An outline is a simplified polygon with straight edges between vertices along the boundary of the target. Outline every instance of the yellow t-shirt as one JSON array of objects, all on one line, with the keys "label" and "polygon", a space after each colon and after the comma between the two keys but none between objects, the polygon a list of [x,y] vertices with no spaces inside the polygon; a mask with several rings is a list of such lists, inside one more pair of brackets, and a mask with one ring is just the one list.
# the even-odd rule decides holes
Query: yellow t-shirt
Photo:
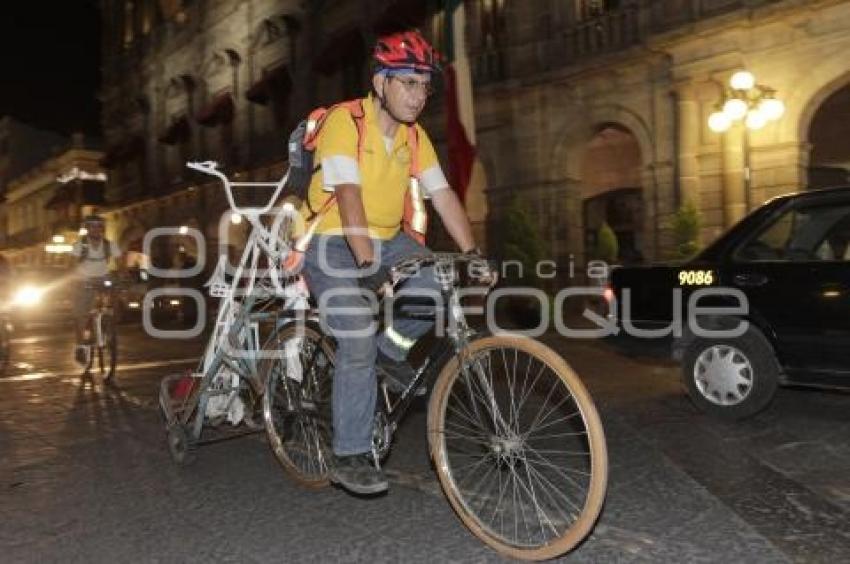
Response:
[{"label": "yellow t-shirt", "polygon": [[[355,169],[354,175],[358,176],[368,227],[373,236],[385,240],[397,235],[403,218],[404,198],[409,185],[411,156],[407,138],[409,129],[404,124],[398,127],[389,152],[377,120],[373,99],[370,95],[362,100],[365,124],[365,136],[359,161],[357,157],[357,127],[349,112],[344,108],[338,108],[326,117],[320,131],[313,163],[318,164],[331,157],[346,157]],[[308,199],[313,211],[318,211],[332,194],[334,186],[328,184],[321,169],[312,179],[308,192]],[[418,136],[419,167],[422,172],[439,165],[434,147],[424,130],[417,123]],[[318,225],[316,233],[341,233],[341,222],[338,206],[334,205]],[[302,216],[308,221],[312,214],[306,204],[301,209]]]}]

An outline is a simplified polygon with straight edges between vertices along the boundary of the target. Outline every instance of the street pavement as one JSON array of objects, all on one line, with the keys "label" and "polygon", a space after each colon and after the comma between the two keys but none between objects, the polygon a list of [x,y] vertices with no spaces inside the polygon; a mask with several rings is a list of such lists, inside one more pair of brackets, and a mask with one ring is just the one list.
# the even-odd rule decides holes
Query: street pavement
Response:
[{"label": "street pavement", "polygon": [[[98,378],[82,378],[72,362],[69,329],[42,326],[13,340],[13,357],[0,381],[0,562],[499,562],[504,560],[469,533],[454,515],[431,471],[425,441],[425,402],[418,404],[400,430],[387,465],[392,487],[388,495],[365,501],[333,488],[316,491],[301,489],[285,477],[261,433],[203,447],[194,466],[176,467],[167,453],[163,423],[157,409],[157,386],[161,376],[191,367],[203,350],[203,341],[158,341],[144,335],[138,327],[122,327],[119,373],[115,385],[103,386]],[[545,338],[583,377],[600,409],[607,437],[610,461],[609,489],[604,510],[590,538],[562,560],[572,562],[847,562],[850,547],[850,394],[783,389],[767,411],[742,423],[721,422],[699,414],[685,398],[673,363],[628,351],[626,355],[603,342],[572,341],[548,334]]]}]

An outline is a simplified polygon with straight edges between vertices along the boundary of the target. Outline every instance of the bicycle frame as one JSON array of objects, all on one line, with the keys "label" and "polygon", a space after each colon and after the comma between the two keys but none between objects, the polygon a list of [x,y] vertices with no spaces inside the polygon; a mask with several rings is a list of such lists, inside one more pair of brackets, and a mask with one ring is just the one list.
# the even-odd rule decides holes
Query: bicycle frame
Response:
[{"label": "bicycle frame", "polygon": [[[107,281],[102,284],[100,283],[92,284],[91,288],[94,292],[94,307],[88,312],[88,318],[90,325],[92,346],[100,348],[105,346],[105,338],[102,327],[102,318],[105,313],[114,313],[113,295],[114,289],[114,282]],[[104,305],[105,300],[108,305]]]},{"label": "bicycle frame", "polygon": [[[192,437],[199,438],[210,399],[215,395],[227,394],[223,409],[227,412],[239,394],[241,379],[245,378],[257,393],[263,388],[257,377],[257,364],[261,347],[259,329],[259,322],[275,318],[274,314],[253,311],[257,302],[263,299],[274,298],[283,300],[282,309],[294,311],[307,311],[308,292],[302,281],[283,283],[284,274],[280,268],[291,246],[287,235],[292,223],[300,219],[293,205],[288,203],[275,210],[274,206],[285,184],[287,176],[275,183],[253,182],[231,182],[218,168],[214,161],[186,163],[188,167],[220,179],[224,187],[228,203],[232,211],[239,214],[251,225],[252,229],[239,261],[232,273],[232,280],[228,283],[226,279],[228,267],[226,255],[221,257],[209,282],[210,294],[219,298],[219,307],[213,331],[194,376],[201,378],[196,407],[184,411],[181,423],[188,424],[193,411],[197,414],[192,425]],[[233,187],[258,187],[273,188],[273,193],[267,204],[260,207],[241,207],[236,205]],[[223,368],[229,371],[229,381],[221,381],[223,388],[211,391],[210,385]],[[275,216],[270,229],[263,224],[261,218],[274,210]],[[260,261],[266,258],[267,268],[260,269]]]},{"label": "bicycle frame", "polygon": [[[405,390],[395,398],[391,396],[385,384],[380,385],[379,394],[383,403],[377,417],[384,417],[383,421],[377,419],[375,433],[380,443],[373,445],[373,454],[377,464],[392,442],[394,433],[405,416],[419,388],[425,384],[432,385],[439,372],[452,356],[460,356],[464,372],[468,373],[468,364],[462,360],[466,350],[475,332],[468,324],[460,299],[454,262],[456,255],[446,254],[435,254],[428,257],[413,257],[395,268],[395,287],[403,281],[404,276],[400,274],[413,263],[433,260],[438,279],[444,296],[448,298],[444,304],[433,308],[435,319],[437,307],[445,307],[449,330],[445,336],[441,337],[418,369],[413,379]],[[481,385],[487,390],[488,400],[495,405],[495,400],[488,381]],[[309,373],[312,367],[308,365],[304,373]],[[399,317],[406,317],[402,308]],[[386,300],[381,304],[384,308],[388,307]],[[421,313],[412,317],[422,318]]]}]

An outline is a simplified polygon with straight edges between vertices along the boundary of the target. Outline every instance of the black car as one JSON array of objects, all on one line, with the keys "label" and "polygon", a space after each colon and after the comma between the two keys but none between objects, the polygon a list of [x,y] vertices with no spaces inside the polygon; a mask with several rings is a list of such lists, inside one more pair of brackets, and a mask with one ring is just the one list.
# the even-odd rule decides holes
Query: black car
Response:
[{"label": "black car", "polygon": [[[685,265],[614,269],[612,277],[618,327],[625,333],[673,327],[672,355],[681,362],[683,381],[693,402],[704,411],[734,419],[752,415],[768,405],[779,383],[850,389],[850,186],[797,193],[775,198],[754,211]],[[727,309],[697,312],[694,306]]]}]

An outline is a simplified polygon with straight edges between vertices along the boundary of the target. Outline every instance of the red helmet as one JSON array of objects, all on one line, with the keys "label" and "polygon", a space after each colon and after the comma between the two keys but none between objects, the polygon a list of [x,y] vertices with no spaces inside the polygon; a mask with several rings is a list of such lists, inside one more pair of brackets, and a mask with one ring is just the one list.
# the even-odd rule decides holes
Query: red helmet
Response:
[{"label": "red helmet", "polygon": [[373,56],[375,61],[380,69],[408,69],[420,72],[433,72],[439,70],[439,56],[435,49],[430,45],[418,31],[412,30],[390,34],[379,38],[375,46]]}]

